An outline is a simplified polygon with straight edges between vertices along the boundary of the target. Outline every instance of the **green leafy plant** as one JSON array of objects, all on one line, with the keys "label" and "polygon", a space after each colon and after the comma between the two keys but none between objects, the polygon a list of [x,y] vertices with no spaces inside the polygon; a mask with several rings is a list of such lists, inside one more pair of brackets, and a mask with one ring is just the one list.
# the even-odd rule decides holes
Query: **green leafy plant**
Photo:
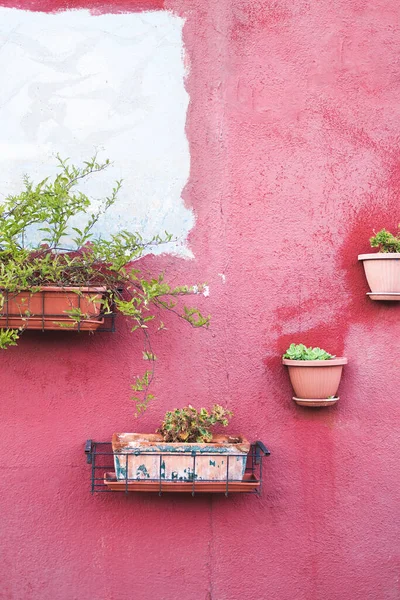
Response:
[{"label": "green leafy plant", "polygon": [[199,442],[197,443],[210,442],[212,439],[212,434],[210,430],[217,425],[227,426],[234,413],[215,403],[211,412],[204,408],[197,410],[193,406],[189,405],[181,409],[176,409],[165,414],[164,420],[161,426],[157,431],[162,434],[164,441],[169,442]]},{"label": "green leafy plant", "polygon": [[[137,412],[142,412],[153,397],[148,391],[154,376],[154,364],[156,357],[152,349],[149,327],[151,321],[158,321],[158,331],[165,328],[160,316],[165,310],[173,313],[195,327],[208,327],[210,319],[194,307],[179,307],[179,298],[205,291],[205,284],[172,286],[161,275],[149,277],[132,265],[152,247],[170,243],[173,237],[166,232],[145,241],[138,232],[122,230],[108,239],[93,234],[93,227],[117,200],[123,181],[117,181],[108,195],[93,210],[89,197],[79,189],[79,185],[89,177],[107,169],[110,164],[109,160],[99,163],[96,156],[76,167],[57,155],[59,172],[53,179],[47,178],[36,185],[26,176],[20,194],[8,196],[0,208],[0,315],[4,310],[5,299],[26,291],[34,294],[43,286],[72,287],[102,287],[106,291],[93,301],[100,302],[101,314],[110,314],[114,308],[131,320],[133,332],[141,331],[144,337],[143,358],[152,364],[143,376],[138,376],[132,386]],[[30,318],[29,305],[24,305],[20,311],[25,324],[17,330],[6,329],[0,330],[0,349],[15,344]],[[65,312],[72,325],[89,317],[78,308],[72,306]],[[62,326],[68,328],[69,324],[65,322]],[[31,242],[38,237],[39,241]]]},{"label": "green leafy plant", "polygon": [[330,354],[324,350],[318,347],[307,347],[303,344],[296,344],[292,343],[283,356],[283,358],[293,360],[305,361],[314,360],[328,360],[336,357]]},{"label": "green leafy plant", "polygon": [[10,346],[15,346],[17,345],[17,341],[19,338],[19,334],[17,330],[11,329],[0,329],[0,349],[5,349],[9,347]]},{"label": "green leafy plant", "polygon": [[371,247],[375,248],[375,247],[379,248],[379,252],[386,253],[400,253],[400,228],[396,235],[394,235],[386,230],[387,229],[382,229],[372,237],[371,236],[370,241]]}]

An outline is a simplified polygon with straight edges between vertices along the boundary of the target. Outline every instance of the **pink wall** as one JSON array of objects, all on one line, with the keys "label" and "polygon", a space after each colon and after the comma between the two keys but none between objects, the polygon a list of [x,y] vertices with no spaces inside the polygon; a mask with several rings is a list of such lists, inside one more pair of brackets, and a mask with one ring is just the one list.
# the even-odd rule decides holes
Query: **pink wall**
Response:
[{"label": "pink wall", "polygon": [[[137,424],[127,395],[131,378],[142,366],[137,358],[140,343],[121,320],[115,335],[25,334],[19,346],[1,354],[1,420],[3,483],[0,497],[1,573],[0,598],[16,600],[340,600],[391,600],[400,599],[398,441],[399,306],[371,303],[357,254],[368,250],[368,238],[373,228],[395,227],[398,221],[400,111],[399,8],[396,0],[359,1],[171,0],[167,6],[186,16],[185,41],[191,71],[187,83],[191,99],[187,128],[193,167],[184,198],[198,216],[190,241],[196,260],[150,258],[146,261],[155,273],[165,267],[181,281],[209,281],[211,294],[206,306],[214,317],[211,332],[195,331],[171,323],[170,337],[157,336],[158,374],[155,393],[160,398]],[[265,464],[263,496],[197,498],[103,495],[91,496],[82,445],[87,438],[108,439],[114,431],[154,431],[166,409],[188,403],[226,402],[235,413],[234,428],[252,439],[263,439],[273,452]],[[307,410],[293,405],[288,377],[278,358],[291,340],[312,343],[348,357],[339,404],[331,409]]]}]

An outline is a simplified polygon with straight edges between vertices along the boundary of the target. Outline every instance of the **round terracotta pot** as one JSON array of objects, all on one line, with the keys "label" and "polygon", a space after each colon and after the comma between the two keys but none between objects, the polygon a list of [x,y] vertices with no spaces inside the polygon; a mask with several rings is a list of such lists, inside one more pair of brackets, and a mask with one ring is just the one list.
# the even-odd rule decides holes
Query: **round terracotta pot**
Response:
[{"label": "round terracotta pot", "polygon": [[295,396],[299,399],[327,399],[332,396],[336,396],[342,373],[343,365],[347,364],[347,359],[343,357],[326,360],[320,360],[304,361],[298,360],[282,359],[284,365],[288,366],[290,380],[294,390]]},{"label": "round terracotta pot", "polygon": [[400,300],[400,253],[376,253],[372,254],[362,254],[357,257],[363,264],[367,280],[371,291],[368,295],[374,300]]}]

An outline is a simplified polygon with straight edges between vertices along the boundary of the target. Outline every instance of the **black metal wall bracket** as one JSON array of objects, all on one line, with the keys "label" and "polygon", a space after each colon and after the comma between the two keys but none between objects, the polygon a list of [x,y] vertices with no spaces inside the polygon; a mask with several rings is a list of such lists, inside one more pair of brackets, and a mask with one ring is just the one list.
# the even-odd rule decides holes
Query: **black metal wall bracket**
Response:
[{"label": "black metal wall bracket", "polygon": [[[89,439],[85,445],[86,462],[91,465],[91,492],[157,492],[160,496],[165,492],[173,492],[177,493],[188,492],[193,496],[199,493],[224,493],[226,497],[231,493],[241,492],[261,494],[263,474],[262,463],[263,457],[271,455],[269,449],[259,439],[251,445],[243,479],[232,479],[228,478],[229,464],[229,457],[234,459],[235,455],[228,455],[227,470],[227,476],[221,480],[196,480],[195,476],[192,481],[181,481],[165,479],[161,474],[157,479],[128,478],[128,468],[126,468],[126,476],[122,479],[117,479],[114,468],[113,461],[114,454],[110,442],[99,442]],[[126,455],[126,462],[128,465],[129,455],[145,455],[150,454],[139,450],[133,453],[118,453],[119,458]],[[192,453],[194,473],[196,470],[196,452]],[[208,455],[202,451],[203,457]],[[160,465],[163,459],[160,455]],[[214,459],[215,455],[210,454]]]},{"label": "black metal wall bracket", "polygon": [[270,456],[270,452],[263,442],[257,440],[254,445],[255,449],[255,464],[259,465],[262,459],[262,455],[266,456]]},{"label": "black metal wall bracket", "polygon": [[85,446],[85,448],[86,460],[88,464],[92,464],[92,457],[93,447],[92,440],[87,440]]}]

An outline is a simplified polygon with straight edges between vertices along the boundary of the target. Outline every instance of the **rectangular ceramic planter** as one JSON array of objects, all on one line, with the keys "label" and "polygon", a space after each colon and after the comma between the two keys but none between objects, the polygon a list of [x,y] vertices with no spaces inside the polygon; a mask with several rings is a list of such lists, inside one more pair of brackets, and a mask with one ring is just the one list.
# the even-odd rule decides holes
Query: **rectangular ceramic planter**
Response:
[{"label": "rectangular ceramic planter", "polygon": [[[104,287],[70,287],[42,286],[39,290],[34,292],[28,291],[16,293],[8,292],[2,292],[4,300],[3,306],[0,310],[0,328],[46,329],[53,330],[62,329],[69,329],[94,330],[98,328],[104,323],[103,319],[99,318],[101,310],[101,300],[106,290]],[[68,311],[78,308],[88,317],[81,320],[79,324],[68,316]]]},{"label": "rectangular ceramic planter", "polygon": [[164,442],[161,435],[153,434],[115,433],[112,439],[112,445],[114,456],[115,471],[117,480],[162,480],[174,482],[205,481],[242,481],[245,471],[247,458],[250,448],[249,442],[241,436],[233,437],[222,435],[215,435],[210,443],[172,443]]}]

